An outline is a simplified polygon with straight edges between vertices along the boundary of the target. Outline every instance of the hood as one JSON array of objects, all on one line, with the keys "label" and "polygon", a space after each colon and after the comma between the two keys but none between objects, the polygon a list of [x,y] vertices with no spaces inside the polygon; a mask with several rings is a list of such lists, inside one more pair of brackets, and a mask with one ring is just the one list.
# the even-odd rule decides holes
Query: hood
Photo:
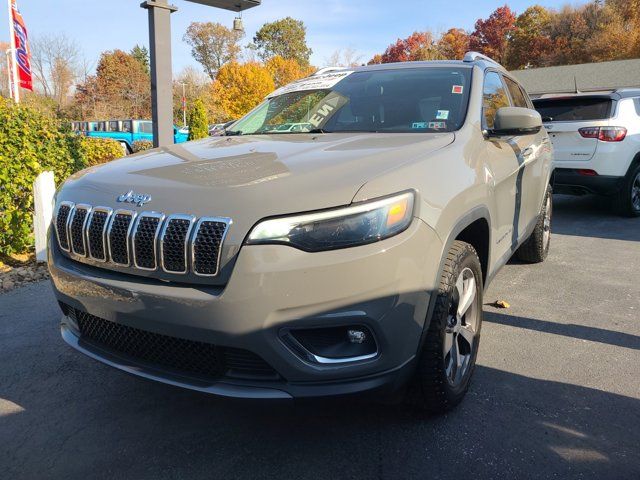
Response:
[{"label": "hood", "polygon": [[[79,172],[68,180],[58,196],[58,201],[67,200],[71,202],[142,211],[155,211],[167,214],[178,213],[206,216],[230,217],[234,222],[226,240],[239,245],[254,224],[262,218],[340,206],[349,204],[364,183],[404,163],[444,147],[453,141],[454,134],[405,134],[343,133],[312,136],[307,134],[282,134],[267,136],[214,137],[195,142],[176,145],[125,158]],[[130,192],[151,198],[141,206],[131,203],[118,203],[117,198]],[[394,193],[392,184],[388,193]]]}]

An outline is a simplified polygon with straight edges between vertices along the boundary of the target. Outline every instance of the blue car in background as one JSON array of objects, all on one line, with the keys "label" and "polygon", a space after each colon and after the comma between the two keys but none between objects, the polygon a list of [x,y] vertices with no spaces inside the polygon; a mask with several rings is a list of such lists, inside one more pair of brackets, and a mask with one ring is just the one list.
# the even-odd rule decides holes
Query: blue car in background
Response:
[{"label": "blue car in background", "polygon": [[[103,138],[109,138],[118,141],[122,146],[126,153],[133,153],[133,143],[142,140],[153,142],[153,123],[149,120],[137,120],[129,119],[127,120],[113,120],[93,122],[89,122],[93,128],[88,128],[82,132],[88,137]],[[174,143],[182,143],[188,141],[188,129],[174,126]]]}]

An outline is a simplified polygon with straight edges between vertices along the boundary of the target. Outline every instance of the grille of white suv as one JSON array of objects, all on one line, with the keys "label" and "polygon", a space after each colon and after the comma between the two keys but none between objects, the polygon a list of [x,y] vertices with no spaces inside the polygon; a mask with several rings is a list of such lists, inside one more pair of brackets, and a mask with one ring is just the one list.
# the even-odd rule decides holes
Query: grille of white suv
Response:
[{"label": "grille of white suv", "polygon": [[199,276],[214,276],[218,274],[221,248],[231,219],[214,217],[197,218],[189,215],[175,214],[167,216],[156,212],[143,212],[139,214],[128,210],[114,210],[104,207],[62,202],[56,212],[54,225],[59,246],[77,260],[85,259],[151,271],[161,270],[173,274],[185,274],[191,272]]}]

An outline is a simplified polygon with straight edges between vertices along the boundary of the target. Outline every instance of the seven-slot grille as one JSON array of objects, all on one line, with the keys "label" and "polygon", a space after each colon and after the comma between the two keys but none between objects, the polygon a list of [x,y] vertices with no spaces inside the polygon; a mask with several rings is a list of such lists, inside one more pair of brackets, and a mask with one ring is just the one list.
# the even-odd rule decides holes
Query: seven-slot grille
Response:
[{"label": "seven-slot grille", "polygon": [[96,261],[154,271],[160,268],[167,273],[178,274],[185,274],[191,271],[199,276],[213,276],[218,275],[221,249],[230,222],[228,218],[204,217],[197,219],[193,216],[177,214],[166,217],[162,213],[152,212],[143,212],[138,215],[134,212],[127,210],[112,210],[106,207],[93,207],[89,205],[62,202],[58,208],[54,224],[59,245],[61,249],[71,253],[75,259],[89,258]]}]

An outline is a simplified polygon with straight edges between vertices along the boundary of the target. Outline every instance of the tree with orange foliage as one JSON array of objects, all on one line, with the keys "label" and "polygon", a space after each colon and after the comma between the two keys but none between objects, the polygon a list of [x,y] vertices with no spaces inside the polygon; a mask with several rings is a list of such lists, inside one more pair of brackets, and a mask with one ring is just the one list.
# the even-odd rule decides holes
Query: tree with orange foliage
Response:
[{"label": "tree with orange foliage", "polygon": [[504,61],[510,36],[513,32],[515,27],[516,16],[508,6],[498,7],[487,19],[478,19],[475,24],[475,29],[470,38],[470,48],[480,52],[490,57],[499,62]]},{"label": "tree with orange foliage", "polygon": [[466,52],[469,51],[470,36],[462,29],[458,28],[452,28],[442,35],[442,36],[437,43],[438,50],[443,59],[458,60],[462,60]]},{"label": "tree with orange foliage", "polygon": [[312,74],[314,71],[314,67],[302,67],[295,59],[286,59],[278,55],[271,58],[264,63],[272,78],[276,88],[278,88],[299,79],[304,78]]},{"label": "tree with orange foliage", "polygon": [[244,115],[256,106],[270,93],[275,89],[275,84],[268,69],[258,62],[250,62],[242,64],[235,62],[230,62],[221,67],[211,87],[211,99],[215,107],[223,112],[228,120],[236,119]]},{"label": "tree with orange foliage", "polygon": [[381,63],[387,63],[426,60],[432,60],[440,58],[434,40],[433,35],[429,32],[415,32],[405,39],[399,39],[393,44],[389,46],[381,56]]},{"label": "tree with orange foliage", "polygon": [[509,69],[519,69],[527,67],[538,67],[545,66],[545,61],[552,50],[554,45],[550,36],[550,32],[552,19],[552,13],[542,6],[536,5],[529,8],[516,18],[515,28],[511,36],[506,55],[505,62],[505,66]]}]

